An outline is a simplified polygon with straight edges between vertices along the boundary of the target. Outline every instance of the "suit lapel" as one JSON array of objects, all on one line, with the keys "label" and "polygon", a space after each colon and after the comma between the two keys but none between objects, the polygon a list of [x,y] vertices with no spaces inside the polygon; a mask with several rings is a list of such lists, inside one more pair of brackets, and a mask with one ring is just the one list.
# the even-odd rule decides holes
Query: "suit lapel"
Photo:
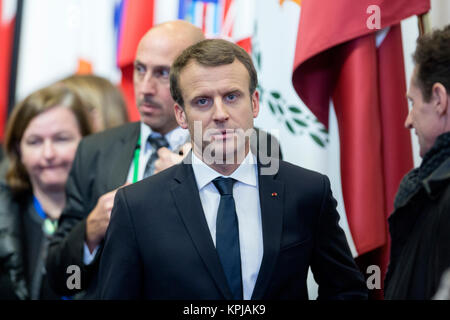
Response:
[{"label": "suit lapel", "polygon": [[281,240],[284,203],[284,183],[276,180],[274,175],[260,175],[261,168],[259,164],[259,191],[261,212],[264,252],[262,261],[258,276],[252,296],[252,299],[258,300],[263,299],[273,271],[279,253]]},{"label": "suit lapel", "polygon": [[119,187],[123,185],[126,181],[129,170],[134,154],[140,133],[140,122],[134,122],[130,127],[126,134],[121,137],[114,145],[114,152],[108,152],[108,155],[111,155],[112,159],[106,159],[105,164],[110,163],[111,165],[108,171],[109,178],[107,182],[106,190],[110,191]]},{"label": "suit lapel", "polygon": [[[225,299],[232,299],[231,293],[211,236],[202,207],[197,186],[191,165],[183,163],[179,166],[171,192],[179,214],[181,217],[198,252],[215,282]],[[190,154],[184,159],[191,159]]]}]

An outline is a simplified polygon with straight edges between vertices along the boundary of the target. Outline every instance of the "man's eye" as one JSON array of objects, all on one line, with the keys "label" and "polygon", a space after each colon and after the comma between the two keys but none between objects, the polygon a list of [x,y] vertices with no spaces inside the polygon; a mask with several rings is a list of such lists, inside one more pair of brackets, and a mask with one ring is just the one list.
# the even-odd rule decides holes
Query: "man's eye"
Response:
[{"label": "man's eye", "polygon": [[161,77],[168,78],[170,73],[170,70],[168,69],[162,69],[158,71],[158,75]]},{"label": "man's eye", "polygon": [[204,106],[208,105],[209,101],[209,99],[205,98],[200,98],[195,101],[196,105],[200,106]]},{"label": "man's eye", "polygon": [[161,68],[157,68],[153,69],[152,74],[153,77],[162,83],[166,84],[169,80],[170,68],[160,67]]},{"label": "man's eye", "polygon": [[145,73],[146,71],[145,67],[141,65],[135,65],[135,70],[139,73]]},{"label": "man's eye", "polygon": [[231,94],[226,95],[225,99],[230,102],[231,102],[235,101],[238,97],[238,94],[234,93],[229,93]]}]

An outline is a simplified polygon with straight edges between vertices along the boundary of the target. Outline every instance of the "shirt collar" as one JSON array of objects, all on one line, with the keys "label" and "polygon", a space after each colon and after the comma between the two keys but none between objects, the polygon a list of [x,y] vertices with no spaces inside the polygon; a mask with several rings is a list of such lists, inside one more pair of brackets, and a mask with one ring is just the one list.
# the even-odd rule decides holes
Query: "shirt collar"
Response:
[{"label": "shirt collar", "polygon": [[[252,152],[249,152],[242,163],[240,165],[230,176],[224,176],[226,177],[230,177],[238,181],[248,185],[256,187],[257,185],[257,166],[256,162],[257,158]],[[192,165],[197,184],[199,191],[207,185],[214,179],[223,175],[210,167],[201,160],[192,152]]]},{"label": "shirt collar", "polygon": [[[176,127],[176,128],[166,134],[165,137],[169,144],[171,150],[174,150],[180,147],[185,143],[188,142],[188,138],[189,134],[188,130],[184,129],[180,127]],[[140,127],[141,137],[141,144],[147,141],[150,135],[161,136],[161,134],[153,131],[148,125],[141,121]],[[147,148],[147,143],[145,143],[143,148]]]}]

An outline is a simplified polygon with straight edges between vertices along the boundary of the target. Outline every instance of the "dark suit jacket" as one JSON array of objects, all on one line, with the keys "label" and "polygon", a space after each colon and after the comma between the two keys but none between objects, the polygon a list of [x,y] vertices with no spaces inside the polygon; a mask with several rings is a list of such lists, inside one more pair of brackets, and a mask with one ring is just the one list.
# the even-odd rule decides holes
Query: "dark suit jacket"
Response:
[{"label": "dark suit jacket", "polygon": [[[191,164],[182,163],[137,183],[119,190],[116,197],[100,263],[99,282],[99,296],[103,299],[230,299],[231,295],[205,219]],[[319,299],[366,299],[367,294],[363,277],[357,268],[349,250],[344,233],[338,225],[339,216],[336,210],[336,202],[332,196],[328,177],[281,161],[278,173],[274,175],[259,175],[259,191],[261,208],[264,254],[252,299],[307,299],[307,274],[310,266],[319,285]]]},{"label": "dark suit jacket", "polygon": [[[66,271],[70,265],[78,265],[81,269],[81,288],[83,292],[78,298],[93,298],[92,293],[95,287],[101,250],[98,251],[94,260],[90,265],[85,266],[83,262],[83,251],[86,229],[86,218],[95,207],[99,198],[104,194],[121,186],[125,183],[140,133],[140,122],[134,122],[86,137],[82,140],[78,148],[66,186],[67,203],[59,221],[59,227],[49,247],[47,262],[47,267],[50,283],[54,290],[62,295],[72,295],[80,290],[75,289],[69,290],[66,284],[68,277],[72,275]],[[278,147],[278,151],[281,158],[281,152],[278,141],[272,146]],[[268,144],[268,154],[271,154],[271,146]],[[263,140],[265,133],[261,131]],[[271,136],[267,135],[267,142]],[[259,149],[259,139],[257,143]]]},{"label": "dark suit jacket", "polygon": [[67,278],[71,275],[66,272],[69,265],[78,265],[81,269],[81,286],[87,298],[92,297],[91,290],[95,285],[95,280],[98,269],[98,253],[93,263],[88,266],[83,266],[83,251],[86,229],[86,218],[96,205],[99,198],[104,194],[117,188],[125,183],[140,133],[140,122],[135,122],[83,138],[79,145],[66,186],[67,202],[59,221],[59,226],[53,240],[50,244],[47,261],[47,267],[50,283],[57,292],[63,295],[73,295],[77,290],[69,290],[66,285]]}]

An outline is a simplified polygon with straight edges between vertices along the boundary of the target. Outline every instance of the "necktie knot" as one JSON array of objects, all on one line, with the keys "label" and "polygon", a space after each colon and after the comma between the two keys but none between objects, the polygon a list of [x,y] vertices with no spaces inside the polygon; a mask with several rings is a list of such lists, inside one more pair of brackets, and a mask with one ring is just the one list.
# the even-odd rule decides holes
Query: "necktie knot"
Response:
[{"label": "necktie knot", "polygon": [[169,145],[165,137],[163,136],[154,136],[150,135],[148,139],[149,142],[153,149],[156,150],[160,149],[162,147],[169,147]]},{"label": "necktie knot", "polygon": [[158,156],[157,151],[162,147],[169,147],[169,145],[167,141],[164,136],[154,136],[150,135],[148,138],[148,142],[151,144],[152,148],[150,158],[149,158],[144,171],[144,175],[143,177],[145,178],[153,174],[155,170],[155,161],[157,160]]},{"label": "necktie knot", "polygon": [[234,184],[236,180],[229,178],[218,177],[212,181],[215,186],[218,190],[221,196],[224,195],[231,195],[233,194],[232,189],[233,191],[233,184]]}]

